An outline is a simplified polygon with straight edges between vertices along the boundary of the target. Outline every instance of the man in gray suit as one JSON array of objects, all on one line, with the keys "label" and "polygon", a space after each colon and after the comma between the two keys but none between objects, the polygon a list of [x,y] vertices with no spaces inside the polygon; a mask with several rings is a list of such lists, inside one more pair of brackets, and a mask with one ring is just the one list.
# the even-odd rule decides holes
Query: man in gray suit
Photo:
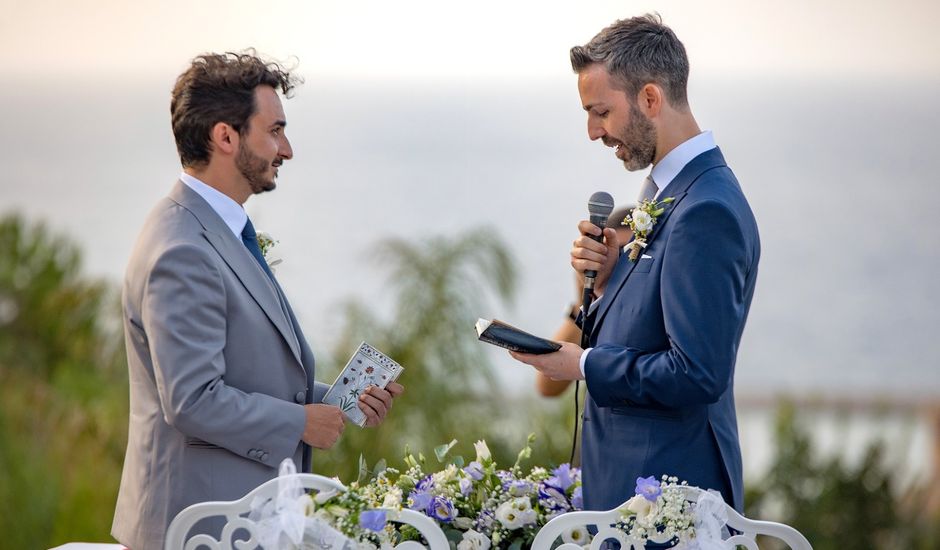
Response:
[{"label": "man in gray suit", "polygon": [[[274,189],[279,166],[293,154],[284,132],[286,122],[278,91],[287,96],[296,82],[287,70],[248,54],[206,55],[197,57],[177,81],[171,100],[172,126],[184,171],[177,183],[149,215],[128,264],[123,294],[123,309],[130,382],[129,439],[112,531],[115,538],[134,550],[162,548],[167,526],[181,509],[200,501],[237,499],[277,474],[278,464],[291,457],[299,470],[310,471],[310,447],[330,449],[343,431],[344,417],[339,408],[319,403],[327,387],[314,381],[314,358],[281,287],[266,264],[253,227],[242,206],[251,195]],[[359,405],[373,427],[382,421],[402,387],[393,383],[385,390],[372,387],[362,395]]]}]

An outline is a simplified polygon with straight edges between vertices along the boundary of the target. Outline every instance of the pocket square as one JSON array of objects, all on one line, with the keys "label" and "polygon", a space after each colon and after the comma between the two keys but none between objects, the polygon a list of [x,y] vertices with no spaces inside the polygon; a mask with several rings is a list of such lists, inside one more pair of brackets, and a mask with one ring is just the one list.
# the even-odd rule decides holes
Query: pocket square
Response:
[{"label": "pocket square", "polygon": [[652,259],[652,257],[646,254],[642,254],[641,259]]}]

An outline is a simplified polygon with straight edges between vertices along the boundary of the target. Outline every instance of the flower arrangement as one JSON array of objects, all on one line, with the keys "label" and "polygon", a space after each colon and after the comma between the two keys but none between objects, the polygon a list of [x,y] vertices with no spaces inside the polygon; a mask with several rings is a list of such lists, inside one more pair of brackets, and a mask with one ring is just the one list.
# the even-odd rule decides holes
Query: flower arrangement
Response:
[{"label": "flower arrangement", "polygon": [[696,537],[693,505],[688,501],[684,489],[688,485],[684,482],[679,483],[676,477],[663,476],[661,481],[657,481],[651,476],[646,478],[637,478],[636,483],[635,495],[620,508],[622,521],[619,526],[630,539],[641,542],[649,541],[659,543],[676,542],[679,547]]},{"label": "flower arrangement", "polygon": [[665,205],[672,203],[674,199],[672,196],[659,201],[648,199],[644,200],[623,220],[622,225],[629,226],[632,231],[634,236],[634,240],[626,246],[630,249],[629,258],[632,261],[636,261],[642,249],[646,247],[649,235],[657,221],[657,218],[663,214],[665,210]]},{"label": "flower arrangement", "polygon": [[420,538],[416,530],[406,525],[396,526],[386,522],[387,511],[407,508],[418,511],[435,520],[448,538],[460,550],[483,550],[528,547],[540,528],[557,515],[582,508],[580,470],[564,464],[552,470],[534,466],[526,474],[519,463],[531,456],[531,444],[534,438],[530,436],[512,468],[500,469],[492,457],[485,441],[475,443],[476,458],[466,465],[460,456],[447,461],[446,456],[457,440],[435,449],[435,454],[445,468],[429,473],[426,459],[420,452],[416,458],[411,452],[404,457],[404,470],[380,467],[371,481],[350,483],[345,493],[321,494],[314,498],[311,514],[328,522],[354,541],[361,548],[377,547]]},{"label": "flower arrangement", "polygon": [[[420,533],[409,525],[388,522],[389,517],[405,508],[417,511],[434,520],[456,550],[517,550],[530,547],[538,531],[558,515],[583,508],[580,469],[563,464],[551,470],[535,465],[526,474],[520,464],[531,456],[531,444],[535,437],[530,435],[512,467],[500,470],[484,441],[475,442],[475,459],[466,464],[460,456],[448,460],[447,455],[457,440],[437,447],[434,452],[443,469],[431,473],[426,457],[406,452],[403,469],[388,468],[382,460],[372,473],[360,458],[360,480],[349,484],[346,491],[333,491],[301,496],[302,502],[288,502],[288,507],[300,509],[308,526],[302,532],[305,548],[313,541],[322,546],[360,550],[387,548],[409,540],[421,541]],[[717,493],[705,493],[696,504],[687,499],[687,484],[674,477],[663,476],[661,482],[652,477],[637,479],[635,495],[620,508],[620,521],[615,525],[635,548],[642,548],[646,542],[665,543],[673,547],[720,548],[720,528],[725,522],[723,501]],[[561,534],[562,542],[585,546],[590,544],[592,537],[584,527],[575,527]]]}]

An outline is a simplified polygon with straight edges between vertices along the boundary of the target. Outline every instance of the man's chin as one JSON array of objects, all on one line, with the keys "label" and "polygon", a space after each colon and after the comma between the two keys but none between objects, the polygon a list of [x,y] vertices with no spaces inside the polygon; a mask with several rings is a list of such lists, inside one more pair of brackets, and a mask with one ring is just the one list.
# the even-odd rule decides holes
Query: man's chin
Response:
[{"label": "man's chin", "polygon": [[275,190],[277,185],[275,181],[271,181],[261,185],[255,186],[254,190],[254,194],[260,194],[265,192],[269,192]]}]

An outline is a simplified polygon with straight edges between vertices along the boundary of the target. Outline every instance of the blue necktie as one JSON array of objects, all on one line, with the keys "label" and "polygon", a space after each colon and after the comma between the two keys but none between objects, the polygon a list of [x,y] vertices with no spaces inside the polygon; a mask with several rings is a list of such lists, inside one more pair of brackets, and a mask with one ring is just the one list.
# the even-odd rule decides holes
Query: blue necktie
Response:
[{"label": "blue necktie", "polygon": [[248,219],[241,234],[243,243],[251,253],[271,280],[274,281],[274,276],[267,263],[265,260],[257,240],[257,235],[253,226],[252,222]]}]

